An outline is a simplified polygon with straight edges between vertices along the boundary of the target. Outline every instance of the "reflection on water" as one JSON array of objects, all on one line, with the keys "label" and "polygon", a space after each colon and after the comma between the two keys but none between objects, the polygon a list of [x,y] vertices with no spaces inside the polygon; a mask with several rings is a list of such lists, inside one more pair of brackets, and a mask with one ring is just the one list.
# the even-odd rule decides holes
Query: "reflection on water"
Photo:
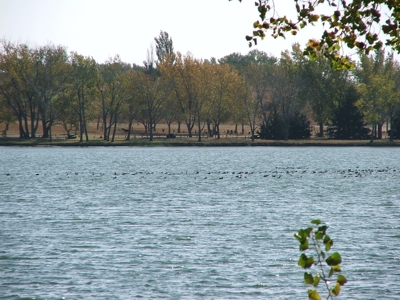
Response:
[{"label": "reflection on water", "polygon": [[305,299],[308,287],[302,284],[303,272],[297,265],[299,251],[293,233],[314,218],[321,218],[330,224],[329,233],[335,242],[333,250],[341,252],[343,259],[343,272],[350,282],[342,289],[343,299],[396,299],[400,297],[399,279],[400,203],[400,148],[394,148],[267,147],[209,148],[124,148],[32,148],[4,147],[0,150],[0,299],[28,297],[39,299],[84,299],[88,298],[105,299],[159,298],[182,299]]}]

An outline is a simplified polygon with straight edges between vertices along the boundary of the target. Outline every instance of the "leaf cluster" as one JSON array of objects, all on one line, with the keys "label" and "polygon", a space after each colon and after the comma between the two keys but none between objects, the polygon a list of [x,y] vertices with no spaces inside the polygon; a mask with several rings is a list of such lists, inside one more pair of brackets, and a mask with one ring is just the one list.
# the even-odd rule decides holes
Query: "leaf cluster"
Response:
[{"label": "leaf cluster", "polygon": [[[351,49],[355,48],[360,52],[368,55],[373,50],[379,50],[385,45],[400,53],[400,0],[355,0],[351,1],[341,0],[320,0],[316,1],[304,0],[294,0],[297,18],[294,22],[286,17],[275,17],[275,10],[274,1],[268,0],[258,0],[254,3],[259,13],[259,20],[253,23],[254,30],[251,35],[245,36],[250,46],[257,43],[258,38],[264,39],[267,32],[271,32],[271,36],[275,38],[281,37],[285,38],[287,34],[296,35],[299,31],[307,26],[321,22],[325,28],[319,40],[310,39],[303,53],[313,59],[318,51],[323,51],[324,55],[332,61],[332,66],[336,69],[352,69],[354,64],[349,57],[340,54],[341,44],[344,44]],[[317,14],[317,8],[329,6],[331,14]],[[379,36],[379,32],[383,32],[385,36],[385,41]]]},{"label": "leaf cluster", "polygon": [[[333,241],[327,233],[328,226],[319,220],[312,220],[311,222],[312,226],[304,229],[300,229],[294,236],[299,242],[299,249],[302,253],[298,261],[298,266],[304,269],[309,269],[313,266],[320,270],[314,275],[308,271],[304,273],[304,281],[306,284],[313,285],[316,289],[322,279],[328,291],[328,299],[332,299],[332,296],[338,296],[343,285],[348,281],[341,273],[337,276],[335,285],[332,289],[328,284],[335,273],[340,273],[342,260],[341,256],[339,252],[335,252],[331,254],[328,253],[331,249],[333,245]],[[309,299],[316,300],[321,299],[320,294],[315,290],[308,290]],[[315,250],[316,257],[306,255],[306,250]],[[324,269],[328,266],[330,268],[327,276]]]}]

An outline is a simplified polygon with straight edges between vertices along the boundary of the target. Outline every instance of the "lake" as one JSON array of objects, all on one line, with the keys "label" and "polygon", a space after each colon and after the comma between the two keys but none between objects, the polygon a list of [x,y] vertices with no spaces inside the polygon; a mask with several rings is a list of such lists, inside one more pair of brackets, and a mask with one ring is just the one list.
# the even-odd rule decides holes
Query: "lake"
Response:
[{"label": "lake", "polygon": [[0,299],[292,299],[307,299],[308,286],[303,283],[303,270],[296,265],[301,252],[293,235],[298,229],[307,227],[312,219],[320,218],[329,225],[328,233],[334,241],[333,249],[342,255],[342,271],[348,280],[338,299],[400,299],[400,148],[338,147],[67,147],[0,147]]}]

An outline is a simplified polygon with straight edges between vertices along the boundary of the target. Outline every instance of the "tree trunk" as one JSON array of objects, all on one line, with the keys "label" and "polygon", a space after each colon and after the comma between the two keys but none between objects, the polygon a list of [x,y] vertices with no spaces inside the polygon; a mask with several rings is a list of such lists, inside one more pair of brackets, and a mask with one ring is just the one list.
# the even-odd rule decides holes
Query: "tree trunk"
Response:
[{"label": "tree trunk", "polygon": [[[393,125],[393,116],[391,116],[390,119],[390,142],[393,142],[394,138]],[[387,132],[388,130],[388,125],[387,127]]]},{"label": "tree trunk", "polygon": [[201,142],[201,126],[200,115],[198,118],[198,142]]},{"label": "tree trunk", "polygon": [[181,122],[177,122],[178,124],[178,126],[177,133],[181,133]]},{"label": "tree trunk", "polygon": [[324,126],[323,122],[320,122],[319,125],[319,137],[323,137],[324,135]]},{"label": "tree trunk", "polygon": [[29,130],[29,126],[28,121],[26,116],[24,116],[24,120],[25,130],[24,129],[25,133],[24,136],[25,138],[29,138],[30,136]]},{"label": "tree trunk", "polygon": [[50,124],[49,131],[49,139],[51,143],[52,141],[52,127]]},{"label": "tree trunk", "polygon": [[382,139],[383,137],[382,126],[383,128],[383,123],[379,124],[378,125],[378,139]]},{"label": "tree trunk", "polygon": [[117,127],[117,114],[115,114],[114,125],[113,133],[111,142],[114,142],[115,138],[116,131]]},{"label": "tree trunk", "polygon": [[371,136],[370,143],[373,143],[374,139],[375,131],[375,125],[373,125],[372,128]]},{"label": "tree trunk", "polygon": [[103,140],[108,140],[107,133],[107,113],[106,115],[103,111],[103,117],[102,115],[103,123]]},{"label": "tree trunk", "polygon": [[130,119],[129,123],[129,127],[127,136],[126,140],[130,140],[131,132],[132,125],[133,121],[133,117],[132,119]]},{"label": "tree trunk", "polygon": [[148,125],[149,129],[150,137],[149,141],[153,141],[153,123],[152,125],[153,120],[151,116],[150,116]]},{"label": "tree trunk", "polygon": [[171,122],[169,122],[167,123],[168,129],[168,134],[171,134]]},{"label": "tree trunk", "polygon": [[46,125],[46,121],[45,116],[46,115],[42,114],[42,118],[41,122],[42,124],[42,129],[43,135],[42,133],[42,138],[48,138],[49,136],[48,127]]},{"label": "tree trunk", "polygon": [[207,123],[208,136],[211,137],[213,136],[213,134],[211,130],[211,124],[208,120]]}]

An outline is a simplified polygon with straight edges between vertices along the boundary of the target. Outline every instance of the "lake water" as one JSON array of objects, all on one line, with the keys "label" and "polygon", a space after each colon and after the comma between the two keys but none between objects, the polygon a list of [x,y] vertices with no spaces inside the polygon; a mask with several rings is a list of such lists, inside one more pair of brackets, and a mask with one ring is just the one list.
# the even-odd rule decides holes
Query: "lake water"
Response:
[{"label": "lake water", "polygon": [[400,299],[400,148],[332,147],[112,147],[69,148],[55,147],[0,147],[0,299],[307,299],[307,286],[303,284],[303,270],[296,265],[299,255],[298,244],[293,235],[298,229],[306,227],[313,218],[320,218],[330,225],[328,232],[335,243],[332,250],[340,252],[343,258],[342,271],[349,281],[342,289],[340,299]]}]

